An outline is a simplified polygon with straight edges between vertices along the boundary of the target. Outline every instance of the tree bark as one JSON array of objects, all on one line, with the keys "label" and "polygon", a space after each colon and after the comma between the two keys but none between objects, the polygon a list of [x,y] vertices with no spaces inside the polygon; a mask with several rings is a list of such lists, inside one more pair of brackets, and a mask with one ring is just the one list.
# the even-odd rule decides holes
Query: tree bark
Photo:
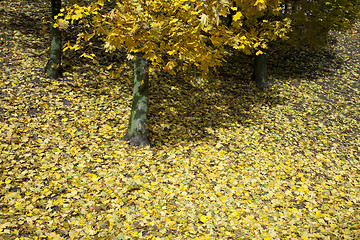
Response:
[{"label": "tree bark", "polygon": [[146,119],[147,121],[148,104],[149,82],[148,70],[149,70],[148,60],[144,58],[142,53],[136,53],[136,58],[134,64],[134,82],[132,106],[131,114],[129,123],[126,135],[125,134],[124,140],[128,140],[131,146],[137,146],[144,147],[150,145],[150,142],[147,136]]},{"label": "tree bark", "polygon": [[272,82],[268,79],[267,72],[267,68],[266,55],[264,54],[258,54],[260,55],[255,55],[255,58],[253,72],[252,78],[255,82],[258,88],[261,90],[270,86]]},{"label": "tree bark", "polygon": [[53,78],[57,78],[61,76],[62,75],[61,71],[61,67],[62,45],[62,39],[61,32],[58,28],[54,28],[53,25],[55,22],[54,17],[58,14],[60,13],[61,5],[61,0],[51,0],[51,13],[52,17],[51,30],[51,39],[50,58],[46,65],[45,70],[45,71],[49,76]]}]

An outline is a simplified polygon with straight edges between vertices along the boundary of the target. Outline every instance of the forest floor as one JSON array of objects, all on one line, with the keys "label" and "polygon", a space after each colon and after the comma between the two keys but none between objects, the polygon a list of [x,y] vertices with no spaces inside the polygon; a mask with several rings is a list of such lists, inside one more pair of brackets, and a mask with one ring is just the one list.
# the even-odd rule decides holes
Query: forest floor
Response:
[{"label": "forest floor", "polygon": [[315,52],[301,51],[272,56],[269,60],[269,76],[276,83],[271,89],[260,93],[249,80],[251,73],[251,58],[241,57],[245,61],[236,61],[221,68],[206,79],[197,78],[189,73],[180,73],[176,76],[152,74],[149,113],[149,137],[155,146],[142,149],[128,146],[121,138],[126,130],[130,112],[132,72],[130,68],[117,79],[112,79],[107,66],[113,61],[122,61],[121,56],[102,55],[102,60],[95,64],[88,59],[78,58],[82,53],[64,52],[65,77],[57,80],[48,79],[43,72],[49,53],[49,5],[43,1],[16,1],[0,1],[0,239],[343,239],[360,239],[360,110],[359,106],[360,44],[360,24],[356,24],[352,30],[340,33],[332,32],[334,39],[326,48]]}]

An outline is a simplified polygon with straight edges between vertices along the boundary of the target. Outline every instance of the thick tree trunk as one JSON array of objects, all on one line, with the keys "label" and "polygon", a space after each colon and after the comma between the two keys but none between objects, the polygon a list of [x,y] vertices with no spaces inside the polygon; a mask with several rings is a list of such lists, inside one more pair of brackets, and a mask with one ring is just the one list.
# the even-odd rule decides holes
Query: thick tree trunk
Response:
[{"label": "thick tree trunk", "polygon": [[148,64],[148,60],[143,58],[143,54],[137,52],[136,57],[134,64],[134,77],[133,100],[131,114],[129,123],[126,135],[123,139],[129,141],[131,146],[137,146],[144,147],[150,145],[149,138],[148,140],[146,125],[148,106],[149,81],[148,72],[149,68]]},{"label": "thick tree trunk", "polygon": [[61,0],[51,0],[52,15],[51,38],[50,58],[45,68],[45,72],[51,77],[56,78],[61,76],[61,65],[62,45],[62,41],[61,32],[59,28],[55,28],[53,27],[54,21],[54,17],[58,14],[60,13],[61,5]]},{"label": "thick tree trunk", "polygon": [[267,72],[267,67],[266,56],[265,54],[261,54],[259,55],[255,55],[255,59],[254,64],[253,73],[252,77],[259,89],[260,88],[262,90],[267,87],[271,85],[271,81],[268,79]]}]

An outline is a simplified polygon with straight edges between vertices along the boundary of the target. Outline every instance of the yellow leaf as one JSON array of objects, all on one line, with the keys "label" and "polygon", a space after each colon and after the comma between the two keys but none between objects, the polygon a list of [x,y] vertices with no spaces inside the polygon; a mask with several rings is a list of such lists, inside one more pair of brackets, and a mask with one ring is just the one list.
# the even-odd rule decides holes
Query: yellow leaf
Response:
[{"label": "yellow leaf", "polygon": [[233,16],[233,20],[235,21],[239,21],[237,20],[241,19],[242,15],[243,16],[241,12],[239,11]]},{"label": "yellow leaf", "polygon": [[85,53],[84,53],[79,57],[84,57],[92,59],[94,59],[92,55],[96,56],[93,54],[89,55]]},{"label": "yellow leaf", "polygon": [[60,174],[56,172],[57,173],[54,173],[56,179],[58,180],[62,177],[61,176]]},{"label": "yellow leaf", "polygon": [[260,11],[263,10],[267,9],[266,8],[266,5],[265,0],[257,0],[254,5],[255,6],[257,6]]},{"label": "yellow leaf", "polygon": [[76,44],[73,46],[73,48],[75,51],[80,49],[82,47],[80,45]]},{"label": "yellow leaf", "polygon": [[68,49],[72,49],[72,47],[70,43],[70,41],[69,41],[65,44],[64,45],[63,51],[67,50]]},{"label": "yellow leaf", "polygon": [[316,211],[315,216],[316,218],[320,218],[321,216],[321,211],[317,210],[319,211]]},{"label": "yellow leaf", "polygon": [[92,174],[91,179],[93,181],[97,181],[98,179],[98,177],[94,174]]},{"label": "yellow leaf", "polygon": [[201,222],[206,223],[208,219],[207,220],[207,216],[203,215],[199,218]]},{"label": "yellow leaf", "polygon": [[176,50],[174,50],[166,52],[170,55],[174,55],[176,52]]},{"label": "yellow leaf", "polygon": [[177,19],[172,19],[169,23],[170,24],[175,23],[179,20]]},{"label": "yellow leaf", "polygon": [[201,17],[200,21],[205,27],[206,25],[207,27],[209,18],[206,14],[202,14]]},{"label": "yellow leaf", "polygon": [[114,63],[110,64],[107,68],[108,70],[111,69]]}]

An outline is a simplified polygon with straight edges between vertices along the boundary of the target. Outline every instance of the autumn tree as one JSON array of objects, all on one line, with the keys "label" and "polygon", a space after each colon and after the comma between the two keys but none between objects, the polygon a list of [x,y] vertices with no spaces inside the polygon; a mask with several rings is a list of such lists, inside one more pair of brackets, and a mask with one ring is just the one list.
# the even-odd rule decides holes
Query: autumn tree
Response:
[{"label": "autumn tree", "polygon": [[[315,50],[324,46],[329,41],[329,31],[333,30],[340,31],[344,31],[350,29],[360,17],[360,0],[354,0],[284,0],[281,5],[282,10],[280,15],[277,16],[280,18],[287,18],[291,20],[291,29],[292,31],[287,34],[288,38],[283,38],[278,41],[273,42],[272,47],[283,50],[296,48],[301,49],[305,48],[309,50]],[[264,71],[258,71],[266,69],[266,61],[265,56],[260,56],[255,58],[254,73],[255,80],[260,79],[268,79]]]},{"label": "autumn tree", "polygon": [[62,37],[61,30],[58,28],[54,27],[54,17],[60,13],[61,5],[61,0],[51,0],[51,15],[52,19],[51,26],[51,37],[50,58],[45,67],[45,72],[51,77],[56,78],[60,76],[61,74],[61,67],[62,47]]},{"label": "autumn tree", "polygon": [[[253,79],[259,88],[263,88],[270,84],[267,74],[266,54],[269,46],[280,49],[299,48],[304,48],[315,49],[324,46],[328,39],[328,32],[331,30],[346,30],[352,27],[360,15],[360,0],[314,0],[285,0],[283,1],[273,2],[273,4],[263,4],[261,8],[263,9],[262,14],[257,13],[253,15],[243,17],[242,26],[258,38],[263,40],[259,46],[260,52],[251,51],[254,56]],[[286,32],[286,36],[283,35],[274,40],[277,35],[268,36],[268,32],[263,32],[264,24],[285,22],[291,23],[291,31]],[[224,19],[223,23],[231,28],[234,23],[232,19],[236,18],[238,13],[230,9],[229,13]],[[240,12],[244,13],[244,9],[252,10],[241,1],[233,0],[231,4],[241,10]],[[284,33],[290,28],[280,28]],[[257,1],[259,5],[265,1]],[[251,52],[244,51],[249,54]]]},{"label": "autumn tree", "polygon": [[280,8],[281,1],[276,0],[268,1],[260,0],[252,2],[237,0],[233,0],[229,3],[231,6],[228,13],[223,19],[222,23],[228,27],[234,33],[241,31],[250,41],[248,46],[244,48],[233,45],[234,49],[239,49],[248,54],[254,54],[254,64],[252,77],[258,87],[262,89],[268,86],[269,82],[267,77],[266,52],[270,43],[280,39],[287,39],[287,35],[290,30],[290,19],[281,16],[281,6]]},{"label": "autumn tree", "polygon": [[281,42],[280,45],[289,45],[293,47],[315,49],[319,48],[325,45],[328,39],[328,34],[330,30],[342,31],[350,29],[353,25],[360,17],[360,0],[284,0],[282,4],[282,12],[281,17],[291,19],[292,30],[289,34],[289,39],[285,42]]},{"label": "autumn tree", "polygon": [[[150,144],[146,132],[146,120],[149,84],[148,79],[148,71],[150,67],[174,74],[178,70],[185,71],[189,66],[196,65],[204,75],[211,69],[223,63],[223,55],[224,49],[227,45],[248,53],[254,51],[258,54],[262,53],[261,49],[266,47],[267,42],[284,36],[287,31],[288,21],[283,19],[274,21],[265,20],[259,21],[267,12],[271,11],[276,15],[280,10],[277,0],[262,1],[258,0],[237,1],[235,5],[226,0],[222,1],[208,0],[203,1],[191,0],[136,0],[117,2],[115,7],[110,10],[104,9],[104,0],[99,0],[85,7],[81,7],[77,5],[67,8],[66,14],[61,13],[56,25],[63,29],[70,23],[80,23],[88,27],[88,31],[81,33],[75,45],[66,44],[66,48],[79,49],[81,40],[87,42],[96,35],[103,36],[105,50],[112,52],[123,48],[129,56],[134,56],[134,81],[133,102],[129,126],[125,137],[132,145],[145,146]],[[234,12],[231,25],[220,24],[222,18],[226,17],[230,11]]]}]

